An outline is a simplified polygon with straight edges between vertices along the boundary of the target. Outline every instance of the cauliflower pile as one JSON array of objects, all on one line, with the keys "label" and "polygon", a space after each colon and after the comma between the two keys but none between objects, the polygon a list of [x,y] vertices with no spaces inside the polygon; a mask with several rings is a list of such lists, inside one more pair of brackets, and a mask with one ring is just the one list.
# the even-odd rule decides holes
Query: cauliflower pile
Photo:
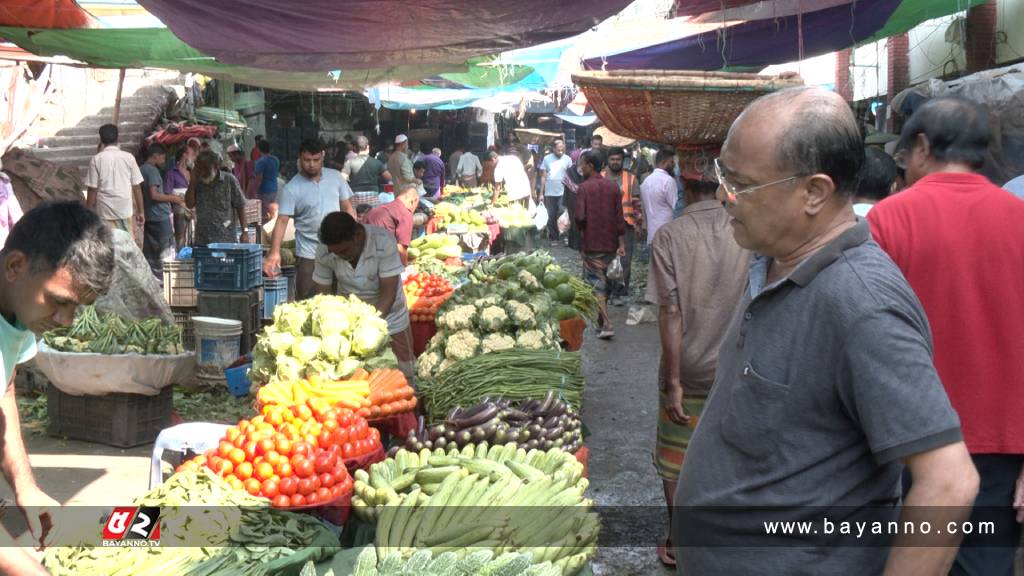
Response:
[{"label": "cauliflower pile", "polygon": [[438,330],[418,360],[417,374],[420,379],[429,379],[461,360],[480,354],[517,348],[534,350],[559,349],[560,335],[557,322],[550,313],[552,302],[545,290],[535,281],[531,284],[525,279],[514,278],[476,286],[465,286],[459,289],[440,310],[436,320]]}]

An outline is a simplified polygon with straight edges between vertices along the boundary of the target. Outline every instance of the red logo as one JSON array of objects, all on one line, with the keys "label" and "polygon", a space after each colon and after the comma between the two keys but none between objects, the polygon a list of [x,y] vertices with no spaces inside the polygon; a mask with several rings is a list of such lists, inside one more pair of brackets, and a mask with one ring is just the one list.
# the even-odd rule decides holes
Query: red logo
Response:
[{"label": "red logo", "polygon": [[156,507],[136,507],[116,507],[111,513],[104,526],[103,537],[105,541],[160,541],[160,525],[159,521],[160,509]]}]

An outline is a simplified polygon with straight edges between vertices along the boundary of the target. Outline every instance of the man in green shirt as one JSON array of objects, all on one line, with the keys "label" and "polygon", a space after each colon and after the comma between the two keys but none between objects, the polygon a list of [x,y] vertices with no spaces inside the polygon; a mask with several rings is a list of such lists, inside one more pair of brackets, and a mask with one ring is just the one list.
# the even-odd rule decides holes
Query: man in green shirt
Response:
[{"label": "man in green shirt", "polygon": [[[92,303],[109,288],[115,264],[111,233],[96,214],[77,201],[44,204],[30,211],[15,225],[0,255],[0,356],[3,381],[8,384],[0,402],[0,432],[2,439],[0,462],[4,476],[14,492],[16,504],[24,515],[34,540],[44,547],[53,522],[50,511],[60,505],[40,489],[34,478],[22,438],[14,387],[15,366],[32,358],[36,353],[36,337],[53,328],[72,325],[78,306]],[[13,546],[10,534],[0,525],[0,546],[8,547],[0,557],[0,575],[24,575],[47,574],[45,570],[28,552]]]}]

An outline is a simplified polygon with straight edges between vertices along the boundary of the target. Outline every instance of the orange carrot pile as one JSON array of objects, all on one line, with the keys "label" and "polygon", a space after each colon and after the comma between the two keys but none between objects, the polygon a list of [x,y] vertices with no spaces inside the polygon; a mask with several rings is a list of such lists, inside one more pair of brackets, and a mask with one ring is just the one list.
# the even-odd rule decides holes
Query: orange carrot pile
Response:
[{"label": "orange carrot pile", "polygon": [[369,388],[370,392],[368,398],[371,406],[360,408],[359,414],[368,418],[380,418],[414,410],[417,404],[417,400],[413,389],[407,382],[402,372],[396,369],[377,369],[368,375]]}]

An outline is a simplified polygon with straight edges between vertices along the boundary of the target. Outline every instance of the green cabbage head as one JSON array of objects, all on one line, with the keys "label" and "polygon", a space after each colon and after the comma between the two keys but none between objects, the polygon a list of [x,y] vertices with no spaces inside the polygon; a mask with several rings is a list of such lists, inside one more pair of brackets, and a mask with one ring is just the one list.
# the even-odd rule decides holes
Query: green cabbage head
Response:
[{"label": "green cabbage head", "polygon": [[374,355],[384,345],[388,338],[387,326],[387,322],[379,318],[370,318],[364,317],[352,334],[352,340],[351,344],[353,353],[362,358]]},{"label": "green cabbage head", "polygon": [[300,364],[304,365],[315,359],[320,350],[321,342],[319,338],[313,337],[302,337],[295,342],[291,349],[290,354]]}]

